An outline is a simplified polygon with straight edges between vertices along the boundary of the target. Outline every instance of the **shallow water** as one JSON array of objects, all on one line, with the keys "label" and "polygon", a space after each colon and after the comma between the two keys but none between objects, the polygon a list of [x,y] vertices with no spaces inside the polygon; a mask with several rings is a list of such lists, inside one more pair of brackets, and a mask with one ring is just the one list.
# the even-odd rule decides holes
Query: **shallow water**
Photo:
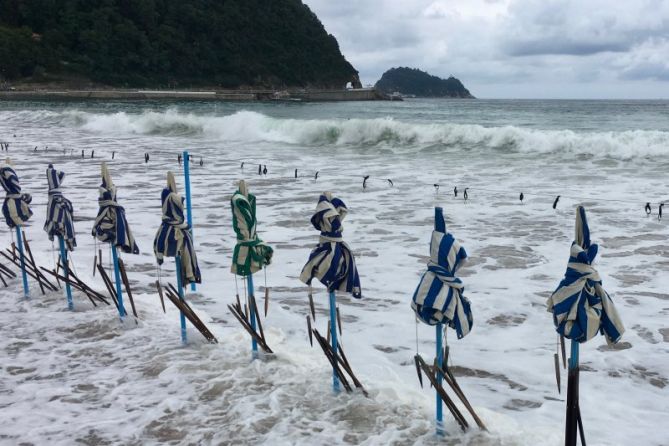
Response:
[{"label": "shallow water", "polygon": [[[416,325],[408,303],[425,265],[435,205],[444,206],[448,227],[467,249],[470,259],[461,272],[475,317],[473,332],[460,341],[449,332],[452,364],[467,395],[490,429],[489,435],[474,429],[464,436],[449,418],[446,444],[523,445],[562,444],[566,373],[561,396],[556,390],[553,366],[556,336],[544,303],[564,274],[573,232],[575,205],[586,205],[593,238],[601,246],[597,266],[627,328],[619,348],[607,348],[601,336],[582,346],[581,407],[588,444],[668,444],[664,422],[669,414],[668,231],[666,220],[657,220],[657,204],[668,196],[669,103],[628,101],[447,101],[415,100],[402,103],[310,104],[112,103],[0,103],[0,140],[10,142],[9,151],[25,191],[32,193],[34,216],[27,231],[40,265],[53,265],[51,245],[42,229],[46,202],[45,168],[49,162],[68,173],[62,188],[75,206],[79,246],[73,257],[80,278],[104,288],[92,275],[94,244],[89,232],[95,215],[100,161],[107,161],[142,254],[125,257],[141,320],[137,326],[131,318],[122,327],[112,308],[93,308],[87,298],[76,296],[76,313],[69,313],[59,292],[43,297],[34,285],[30,302],[19,301],[19,280],[0,294],[3,360],[0,364],[0,442],[46,444],[263,444],[433,444],[433,392],[419,387],[412,359],[417,347],[429,359],[434,347],[434,329]],[[335,191],[349,206],[344,235],[357,257],[364,297],[360,302],[340,295],[344,345],[348,358],[372,397],[331,395],[328,365],[322,354],[309,346],[304,319],[308,311],[306,288],[297,278],[318,235],[308,223],[320,191]],[[151,245],[160,221],[160,195],[167,169],[181,172],[175,158],[182,149],[191,150],[195,237],[204,283],[187,297],[221,343],[210,346],[192,329],[190,347],[180,347],[177,311],[170,307],[166,316],[151,285],[158,277]],[[237,292],[229,267],[234,240],[228,203],[237,181],[245,177],[257,197],[260,236],[275,247],[275,258],[266,275],[271,290],[270,313],[264,325],[275,359],[250,362],[249,341],[226,308]],[[326,293],[317,288],[317,328],[325,329]],[[171,279],[174,270],[168,262],[160,274]],[[647,218],[642,207],[650,201],[654,214]],[[267,165],[268,175],[257,175],[257,164]],[[4,229],[2,245],[8,246],[12,235]],[[262,290],[265,276],[258,273],[255,284]],[[561,195],[556,211],[551,208],[556,195]]]}]

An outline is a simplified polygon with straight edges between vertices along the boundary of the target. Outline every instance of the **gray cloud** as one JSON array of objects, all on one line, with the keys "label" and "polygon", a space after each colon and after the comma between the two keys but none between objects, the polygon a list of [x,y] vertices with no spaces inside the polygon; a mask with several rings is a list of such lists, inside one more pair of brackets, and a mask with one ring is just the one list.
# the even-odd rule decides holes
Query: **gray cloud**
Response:
[{"label": "gray cloud", "polygon": [[545,39],[539,40],[520,42],[508,45],[507,50],[507,54],[514,56],[555,55],[569,55],[580,56],[591,55],[604,52],[624,52],[630,49],[630,43],[624,42],[594,42],[563,40]]},{"label": "gray cloud", "polygon": [[518,93],[524,91],[541,96],[570,97],[582,92],[593,97],[605,96],[617,92],[638,96],[669,95],[667,80],[669,53],[669,0],[637,0],[626,2],[613,2],[609,0],[336,0],[303,0],[314,10],[326,27],[338,40],[343,53],[359,71],[364,83],[374,83],[384,71],[394,66],[408,66],[420,68],[439,76],[456,75],[477,96],[526,96]]}]

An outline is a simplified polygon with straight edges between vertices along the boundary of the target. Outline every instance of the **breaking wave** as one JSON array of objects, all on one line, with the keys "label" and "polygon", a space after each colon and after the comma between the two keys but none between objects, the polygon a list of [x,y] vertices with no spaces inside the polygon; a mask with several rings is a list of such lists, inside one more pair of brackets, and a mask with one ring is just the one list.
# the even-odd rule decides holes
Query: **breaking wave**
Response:
[{"label": "breaking wave", "polygon": [[124,135],[197,136],[234,142],[272,142],[311,146],[335,145],[346,146],[388,146],[413,150],[440,150],[444,147],[474,151],[501,151],[510,153],[571,154],[582,154],[623,159],[663,156],[669,153],[669,132],[640,130],[613,132],[576,132],[569,130],[537,130],[512,126],[490,127],[444,123],[413,123],[399,121],[391,118],[359,119],[281,119],[250,111],[241,111],[225,116],[211,116],[186,113],[171,109],[163,112],[146,112],[139,114],[121,112],[105,114],[80,111],[53,112],[49,111],[18,112],[29,116],[13,116],[24,120],[39,121],[58,119],[60,125],[75,126],[89,133]]}]

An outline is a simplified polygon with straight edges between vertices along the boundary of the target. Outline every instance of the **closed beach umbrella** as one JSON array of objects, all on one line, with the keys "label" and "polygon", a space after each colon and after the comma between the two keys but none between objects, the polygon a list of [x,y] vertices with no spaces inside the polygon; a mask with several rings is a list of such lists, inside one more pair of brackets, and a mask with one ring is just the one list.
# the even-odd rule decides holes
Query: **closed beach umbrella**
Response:
[{"label": "closed beach umbrella", "polygon": [[336,365],[338,361],[337,318],[336,291],[350,293],[355,298],[362,298],[359,275],[352,252],[342,237],[343,228],[342,223],[348,212],[346,205],[341,199],[335,197],[329,192],[324,192],[320,197],[314,214],[311,219],[312,225],[320,232],[319,243],[312,251],[307,262],[303,268],[299,279],[310,286],[313,279],[317,279],[327,288],[329,295],[330,337],[331,343],[333,371],[332,378],[334,391],[338,393],[340,384]]},{"label": "closed beach umbrella", "polygon": [[565,276],[555,291],[548,300],[548,311],[552,313],[556,329],[562,336],[580,343],[588,341],[599,332],[603,334],[609,344],[617,343],[625,329],[613,302],[607,292],[603,289],[601,277],[592,264],[598,252],[598,244],[591,244],[589,228],[584,207],[578,206],[576,217],[576,235],[571,247],[570,256]]},{"label": "closed beach umbrella", "polygon": [[162,207],[162,222],[154,241],[154,252],[159,264],[163,263],[165,257],[180,257],[182,275],[181,279],[183,286],[193,282],[200,283],[201,277],[196,255],[194,250],[190,228],[185,219],[184,208],[184,199],[177,193],[175,178],[173,172],[167,172],[167,186],[163,190],[161,195]]},{"label": "closed beach umbrella", "polygon": [[[44,229],[52,242],[57,237],[59,244],[61,263],[63,266],[65,277],[69,277],[69,267],[67,250],[73,251],[76,246],[76,241],[73,220],[73,208],[71,202],[63,196],[60,186],[65,176],[64,172],[54,169],[53,165],[49,164],[46,173],[48,185],[48,194],[47,215]],[[70,283],[66,281],[66,296],[69,310],[74,310]]]},{"label": "closed beach umbrella", "polygon": [[[184,200],[177,192],[176,183],[173,173],[167,172],[167,185],[161,193],[162,211],[162,222],[154,240],[154,250],[158,263],[162,264],[165,257],[175,257],[179,298],[185,302],[185,294],[184,289],[187,284],[201,283],[201,276],[193,244],[192,234],[190,230],[190,224],[186,221],[184,213]],[[187,344],[186,320],[185,313],[180,313],[182,343]]]},{"label": "closed beach umbrella", "polygon": [[20,257],[24,295],[27,299],[29,295],[29,291],[23,246],[21,228],[24,224],[34,214],[29,206],[32,200],[30,194],[22,193],[18,177],[15,171],[10,166],[6,165],[0,168],[0,182],[6,193],[2,208],[3,215],[8,226],[15,229]]},{"label": "closed beach umbrella", "polygon": [[233,216],[232,221],[237,240],[234,250],[231,268],[232,273],[241,276],[249,276],[271,263],[273,249],[259,238],[256,231],[257,222],[256,217],[256,197],[249,192],[245,182],[240,180],[239,189],[232,195],[231,204]]},{"label": "closed beach umbrella", "polygon": [[117,249],[120,248],[124,253],[139,254],[139,249],[136,244],[127,222],[124,208],[117,203],[116,198],[116,188],[113,183],[106,164],[102,162],[101,169],[102,182],[99,188],[99,210],[93,227],[92,234],[98,240],[106,243],[110,243],[115,273],[116,293],[118,300],[118,309],[122,321],[126,313],[123,304],[122,290],[121,285],[121,274],[119,268],[118,254]]},{"label": "closed beach umbrella", "polygon": [[624,331],[624,327],[611,298],[603,288],[601,278],[592,264],[598,252],[598,246],[591,243],[590,232],[584,207],[578,206],[576,213],[575,238],[572,244],[565,276],[547,302],[549,312],[553,313],[553,318],[556,329],[559,334],[571,340],[571,356],[569,360],[569,366],[565,436],[565,445],[575,446],[577,439],[577,426],[582,433],[582,427],[579,403],[579,343],[588,341],[599,332],[604,335],[607,343],[612,344],[619,341]]},{"label": "closed beach umbrella", "polygon": [[[273,249],[259,238],[257,234],[256,203],[256,197],[248,191],[246,183],[242,179],[238,189],[231,198],[232,217],[233,228],[236,234],[237,242],[234,249],[231,270],[233,274],[244,277],[247,281],[248,299],[253,300],[248,303],[250,322],[252,329],[256,330],[256,321],[259,316],[255,313],[253,274],[272,262]],[[256,339],[252,338],[252,352],[254,359],[257,355],[258,348]]]},{"label": "closed beach umbrella", "polygon": [[319,243],[312,251],[306,264],[302,270],[300,280],[310,286],[314,278],[318,279],[322,284],[326,286],[329,292],[340,291],[350,293],[356,298],[361,298],[360,278],[355,264],[355,260],[348,246],[343,240],[342,234],[343,230],[342,222],[348,213],[348,209],[342,200],[332,196],[331,192],[324,192],[319,198],[316,211],[311,219],[311,223],[320,233]]},{"label": "closed beach umbrella", "polygon": [[32,200],[31,194],[22,193],[18,177],[15,171],[9,166],[6,165],[0,168],[0,182],[6,193],[5,199],[2,208],[3,215],[8,226],[12,228],[23,226],[24,223],[29,220],[33,213],[29,206]]},{"label": "closed beach umbrella", "polygon": [[65,176],[64,172],[56,170],[50,163],[46,173],[48,184],[48,200],[46,222],[44,228],[52,242],[55,238],[62,237],[69,251],[73,251],[76,246],[76,241],[73,220],[73,207],[70,201],[63,196],[60,187]]},{"label": "closed beach umbrella", "polygon": [[[467,253],[451,233],[447,232],[442,208],[436,206],[434,228],[431,238],[430,247],[430,258],[428,262],[427,270],[423,275],[413,295],[411,306],[419,320],[429,325],[435,325],[436,355],[436,363],[445,370],[444,357],[444,323],[456,331],[459,340],[470,332],[473,324],[473,319],[470,302],[464,295],[464,286],[462,282],[456,275],[457,270],[462,266],[467,257]],[[443,403],[442,398],[437,390],[436,401],[437,434],[442,434],[443,410]],[[443,376],[439,371],[436,375],[436,381],[438,385],[442,385]]]},{"label": "closed beach umbrella", "polygon": [[432,233],[430,245],[430,259],[428,263],[427,270],[423,275],[413,296],[411,307],[421,321],[429,325],[446,324],[456,330],[458,339],[466,336],[470,331],[473,323],[473,319],[469,300],[463,295],[464,286],[461,280],[455,275],[457,271],[467,258],[467,253],[451,233],[446,232],[445,224],[436,226]]},{"label": "closed beach umbrella", "polygon": [[125,216],[125,209],[117,203],[116,198],[117,189],[114,185],[107,167],[104,162],[101,167],[102,182],[99,188],[99,209],[92,232],[92,235],[102,242],[109,243],[119,248],[126,253],[139,254],[139,250],[132,235]]}]

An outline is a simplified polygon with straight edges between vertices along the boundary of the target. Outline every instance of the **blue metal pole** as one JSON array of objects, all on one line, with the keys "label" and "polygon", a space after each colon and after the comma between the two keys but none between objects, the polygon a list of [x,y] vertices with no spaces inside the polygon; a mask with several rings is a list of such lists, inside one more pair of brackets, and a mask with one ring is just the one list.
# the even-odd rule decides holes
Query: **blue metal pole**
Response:
[{"label": "blue metal pole", "polygon": [[[247,303],[249,307],[249,312],[251,327],[256,331],[256,324],[255,311],[249,300]],[[254,296],[254,286],[252,274],[247,275],[248,295],[250,296]],[[256,339],[252,337],[252,356],[255,360],[258,356],[258,347]]]},{"label": "blue metal pole", "polygon": [[20,227],[16,226],[16,230],[17,240],[20,257],[20,261],[22,274],[22,278],[24,291],[24,297],[28,298],[30,297],[29,293],[29,289],[27,275],[26,270],[24,253],[22,236]]},{"label": "blue metal pole", "polygon": [[[191,191],[190,184],[189,161],[189,151],[183,151],[184,169],[185,192],[186,194],[187,221],[190,228],[191,237],[193,238],[193,227],[192,214]],[[196,291],[196,286],[195,282],[191,282],[191,291]]]},{"label": "blue metal pole", "polygon": [[[176,265],[177,285],[178,283],[179,296],[182,301],[185,301],[184,288],[182,284],[181,263],[181,258],[177,255],[175,258]],[[181,335],[183,345],[187,344],[187,340],[186,321],[184,313],[180,311]]]},{"label": "blue metal pole", "polygon": [[[69,279],[69,272],[68,257],[63,237],[59,235],[59,243],[61,260],[63,265],[64,276]],[[73,303],[71,288],[69,281],[67,281],[65,285],[66,291],[67,305],[69,310],[73,311],[74,308]]]},{"label": "blue metal pole", "polygon": [[[442,342],[443,338],[443,324],[439,323],[435,326],[436,332],[436,356],[439,367],[442,367],[443,363],[443,346]],[[444,435],[443,426],[443,405],[442,400],[438,392],[436,392],[436,411],[437,433],[439,435]],[[441,373],[437,372],[436,378],[438,385],[442,384],[443,377]]]},{"label": "blue metal pole", "polygon": [[117,297],[118,301],[119,313],[121,321],[123,321],[126,314],[124,307],[123,300],[123,296],[121,284],[121,278],[118,259],[117,247],[111,244],[114,270],[115,274],[115,280]]},{"label": "blue metal pole", "polygon": [[571,355],[569,359],[569,370],[572,370],[578,367],[579,361],[579,344],[576,340],[571,340]]},{"label": "blue metal pole", "polygon": [[[338,342],[337,337],[336,305],[336,295],[334,291],[330,291],[329,294],[330,316],[330,329],[331,345],[335,361],[337,361]],[[338,377],[335,369],[333,367],[333,389],[334,393],[339,393],[340,389],[340,385]]]},{"label": "blue metal pole", "polygon": [[[439,367],[443,366],[443,323],[438,323],[435,328],[436,338],[436,356]],[[437,435],[444,435],[443,424],[443,402],[438,392],[436,392],[436,413]],[[446,232],[445,221],[443,215],[443,209],[440,207],[435,207],[435,220],[434,227],[436,231]],[[437,372],[436,377],[437,383],[441,386],[443,379],[443,375],[439,372]]]}]

